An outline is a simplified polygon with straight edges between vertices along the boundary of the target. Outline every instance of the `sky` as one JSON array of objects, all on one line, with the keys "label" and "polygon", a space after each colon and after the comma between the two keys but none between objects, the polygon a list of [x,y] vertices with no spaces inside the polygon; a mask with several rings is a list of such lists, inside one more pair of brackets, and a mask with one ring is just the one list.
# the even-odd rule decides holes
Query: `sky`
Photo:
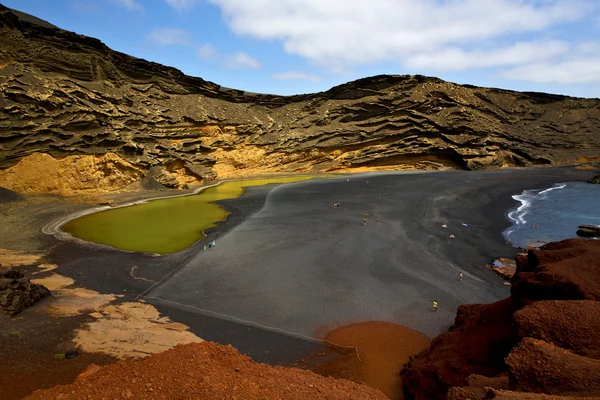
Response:
[{"label": "sky", "polygon": [[64,29],[99,39],[115,50],[180,69],[185,73],[228,87],[255,92],[285,95],[318,92],[355,79],[382,74],[419,74],[438,77],[453,82],[524,91],[535,91],[596,98],[600,97],[600,0],[0,0],[0,4],[34,15]]}]

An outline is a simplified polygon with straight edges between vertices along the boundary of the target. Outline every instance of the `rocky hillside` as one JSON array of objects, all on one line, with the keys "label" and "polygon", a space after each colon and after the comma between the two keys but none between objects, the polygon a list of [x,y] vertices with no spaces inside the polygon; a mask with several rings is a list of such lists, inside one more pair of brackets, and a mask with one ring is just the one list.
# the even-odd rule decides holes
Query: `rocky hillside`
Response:
[{"label": "rocky hillside", "polygon": [[511,297],[496,303],[484,305],[464,305],[459,307],[455,323],[448,332],[434,339],[429,350],[420,355],[405,368],[402,378],[407,399],[429,399],[471,400],[496,398],[525,399],[574,398],[600,398],[600,318],[600,240],[570,239],[529,251],[528,255],[517,258],[517,271],[512,280]]},{"label": "rocky hillside", "polygon": [[[536,93],[524,93],[454,84],[422,76],[378,76],[351,82],[320,93],[294,96],[261,95],[225,88],[205,80],[184,75],[181,71],[113,51],[96,39],[79,35],[15,14],[0,5],[0,185],[22,192],[117,189],[139,180],[152,167],[159,167],[159,179],[172,187],[207,179],[285,172],[313,172],[389,168],[460,168],[475,169],[514,166],[559,165],[600,157],[600,101]],[[36,167],[46,172],[42,183]]]}]

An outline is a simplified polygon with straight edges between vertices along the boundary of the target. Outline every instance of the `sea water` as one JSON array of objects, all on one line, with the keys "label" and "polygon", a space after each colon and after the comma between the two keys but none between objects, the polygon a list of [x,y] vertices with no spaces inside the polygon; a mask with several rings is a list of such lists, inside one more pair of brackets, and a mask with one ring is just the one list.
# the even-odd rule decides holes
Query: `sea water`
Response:
[{"label": "sea water", "polygon": [[555,184],[552,188],[527,190],[521,194],[511,196],[521,204],[508,212],[507,217],[513,225],[503,232],[504,237],[516,247],[536,246],[540,244],[577,237],[576,232],[579,225],[585,224],[600,225],[600,185],[577,182]]}]

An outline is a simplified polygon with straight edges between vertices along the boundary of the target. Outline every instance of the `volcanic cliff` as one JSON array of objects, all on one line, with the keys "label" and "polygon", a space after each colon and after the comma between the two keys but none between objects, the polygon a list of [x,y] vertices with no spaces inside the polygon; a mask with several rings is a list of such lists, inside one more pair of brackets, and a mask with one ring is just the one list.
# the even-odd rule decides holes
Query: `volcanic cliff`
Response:
[{"label": "volcanic cliff", "polygon": [[123,188],[145,176],[151,167],[158,180],[173,187],[208,179],[288,172],[313,172],[389,168],[452,168],[475,169],[515,166],[558,165],[598,158],[600,146],[600,101],[537,93],[525,93],[460,85],[422,76],[377,76],[354,81],[320,93],[290,96],[256,94],[226,88],[168,67],[113,51],[97,39],[81,36],[0,6],[0,185],[21,192],[70,192],[74,190],[111,190]]},{"label": "volcanic cliff", "polygon": [[524,399],[575,398],[600,398],[600,341],[597,336],[600,329],[600,240],[570,239],[561,242],[551,243],[517,258],[517,272],[512,279],[511,297],[495,303],[483,305],[463,305],[459,307],[454,325],[445,333],[433,340],[430,349],[417,356],[401,373],[407,399],[427,400],[436,399]]}]

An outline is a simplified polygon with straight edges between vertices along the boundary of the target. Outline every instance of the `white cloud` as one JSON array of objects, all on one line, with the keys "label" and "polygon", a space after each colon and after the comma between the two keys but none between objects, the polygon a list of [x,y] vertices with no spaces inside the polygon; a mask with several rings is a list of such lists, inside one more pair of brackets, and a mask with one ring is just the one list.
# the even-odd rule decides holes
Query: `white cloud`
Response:
[{"label": "white cloud", "polygon": [[256,59],[242,52],[238,52],[231,55],[226,56],[222,64],[225,68],[230,69],[261,69],[261,63]]},{"label": "white cloud", "polygon": [[120,6],[130,10],[144,11],[142,5],[135,0],[108,0],[112,3]]},{"label": "white cloud", "polygon": [[199,58],[206,61],[212,61],[218,58],[219,54],[217,50],[210,44],[206,43],[198,48],[196,52]]},{"label": "white cloud", "polygon": [[556,58],[544,61],[540,60],[500,71],[498,75],[506,79],[528,81],[542,83],[549,83],[570,84],[600,82],[600,41],[583,42],[571,47],[567,53],[561,58]]},{"label": "white cloud", "polygon": [[533,62],[546,60],[565,53],[569,50],[569,43],[562,41],[535,41],[533,42],[520,42],[510,46],[491,49],[467,51],[456,47],[446,49],[436,52],[416,54],[406,60],[406,65],[414,69],[421,70],[452,71],[457,71],[476,68],[484,68],[498,66],[520,65]]},{"label": "white cloud", "polygon": [[587,83],[600,82],[600,55],[595,57],[582,57],[556,62],[535,63],[517,67],[502,71],[499,76],[507,79],[529,81],[543,83],[557,83],[564,84]]},{"label": "white cloud", "polygon": [[284,73],[279,73],[271,75],[271,78],[278,80],[307,80],[313,82],[320,82],[321,78],[315,75],[307,73],[301,72],[282,72]]},{"label": "white cloud", "polygon": [[[222,9],[228,25],[235,33],[260,39],[280,41],[287,52],[301,56],[315,63],[329,68],[342,70],[349,67],[390,61],[417,68],[463,69],[478,66],[482,67],[533,62],[543,60],[561,51],[561,43],[545,35],[559,25],[575,22],[595,11],[595,0],[369,0],[255,0],[251,1],[227,0],[209,0]],[[538,46],[530,37],[536,34],[541,35],[540,43],[548,43],[552,47]],[[443,56],[451,58],[452,62],[445,62]],[[495,43],[498,49],[491,48],[490,43]],[[525,35],[526,39],[519,39],[519,35]]]},{"label": "white cloud", "polygon": [[168,29],[165,28],[161,29],[156,29],[151,32],[148,36],[149,39],[155,43],[161,45],[182,45],[186,44],[189,40],[188,34],[184,30],[178,29]]},{"label": "white cloud", "polygon": [[182,13],[188,11],[192,9],[196,2],[196,0],[165,0],[166,3],[173,8],[178,12]]}]

